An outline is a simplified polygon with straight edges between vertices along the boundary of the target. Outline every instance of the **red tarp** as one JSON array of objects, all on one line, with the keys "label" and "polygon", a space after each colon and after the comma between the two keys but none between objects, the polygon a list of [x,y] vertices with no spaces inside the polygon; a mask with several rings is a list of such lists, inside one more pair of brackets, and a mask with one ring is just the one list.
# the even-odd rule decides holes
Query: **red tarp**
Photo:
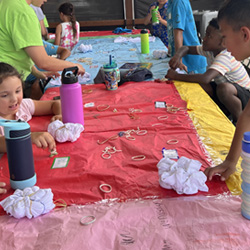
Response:
[{"label": "red tarp", "polygon": [[[177,149],[179,156],[183,156],[200,161],[203,169],[209,166],[211,160],[199,138],[187,111],[183,110],[172,113],[168,113],[164,108],[155,108],[154,101],[164,101],[177,107],[186,107],[186,103],[180,97],[174,85],[170,84],[150,82],[142,82],[138,83],[126,83],[114,91],[107,91],[104,84],[88,85],[82,85],[84,104],[94,102],[94,107],[84,108],[85,124],[85,130],[76,142],[57,143],[57,157],[71,156],[67,168],[55,169],[50,169],[54,159],[49,157],[48,149],[38,149],[33,144],[33,149],[37,179],[37,185],[41,188],[51,188],[55,199],[61,198],[69,204],[84,204],[99,201],[103,199],[117,199],[121,200],[152,197],[169,197],[180,196],[173,190],[162,189],[159,185],[157,164],[162,157],[161,151],[163,147],[167,149]],[[146,135],[133,135],[136,140],[127,140],[124,136],[101,145],[97,144],[98,140],[102,141],[121,132],[133,129],[137,130],[138,126],[142,130],[148,130]],[[207,182],[209,193],[198,192],[203,195],[214,195],[228,191],[226,184],[214,177],[212,182]],[[32,131],[46,131],[50,120],[47,115],[42,117],[35,117],[29,122]],[[0,198],[8,196],[14,191],[10,189],[7,159],[6,153],[0,161],[1,170],[0,175],[1,180],[7,182],[8,193]],[[107,160],[101,157],[103,149],[108,146],[114,146],[118,150],[123,150],[114,154]],[[49,88],[42,99],[51,99],[59,94],[59,88]],[[112,192],[104,193],[98,188],[103,182],[112,186]],[[129,115],[131,108],[143,110],[135,113],[140,119],[131,119]],[[138,155],[145,155],[146,159],[142,161],[134,161],[130,158]],[[109,105],[110,107],[104,111],[97,111],[97,105]],[[174,145],[168,145],[167,140],[176,139],[178,143]],[[159,116],[168,116],[167,120],[158,120]],[[93,90],[89,94],[87,90]]]}]

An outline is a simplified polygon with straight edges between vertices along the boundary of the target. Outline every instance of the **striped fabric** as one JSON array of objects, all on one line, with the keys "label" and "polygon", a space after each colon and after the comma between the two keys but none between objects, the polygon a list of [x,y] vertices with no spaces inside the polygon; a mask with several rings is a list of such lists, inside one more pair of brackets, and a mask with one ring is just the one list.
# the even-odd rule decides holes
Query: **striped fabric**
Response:
[{"label": "striped fabric", "polygon": [[213,53],[202,50],[202,46],[198,46],[197,48],[197,52],[202,55],[207,57],[209,59],[208,61],[208,65],[210,61],[211,63],[212,64],[208,66],[209,69],[213,69],[219,72],[221,74],[215,78],[214,81],[218,84],[225,82],[229,82],[236,83],[245,88],[249,90],[250,88],[250,79],[248,74],[241,62],[237,61],[226,49],[222,51],[214,58],[213,62],[211,62],[211,59],[213,55]]}]

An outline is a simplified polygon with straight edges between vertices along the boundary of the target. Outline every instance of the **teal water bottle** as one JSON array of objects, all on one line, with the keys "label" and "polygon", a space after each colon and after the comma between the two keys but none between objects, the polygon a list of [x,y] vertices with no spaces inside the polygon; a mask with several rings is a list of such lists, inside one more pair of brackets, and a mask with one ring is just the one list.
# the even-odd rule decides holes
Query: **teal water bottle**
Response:
[{"label": "teal water bottle", "polygon": [[159,24],[159,20],[157,16],[159,6],[157,6],[154,10],[153,8],[151,12],[152,16],[152,25],[156,25]]},{"label": "teal water bottle", "polygon": [[144,54],[149,54],[149,35],[147,29],[142,29],[140,34],[141,38],[141,53]]}]

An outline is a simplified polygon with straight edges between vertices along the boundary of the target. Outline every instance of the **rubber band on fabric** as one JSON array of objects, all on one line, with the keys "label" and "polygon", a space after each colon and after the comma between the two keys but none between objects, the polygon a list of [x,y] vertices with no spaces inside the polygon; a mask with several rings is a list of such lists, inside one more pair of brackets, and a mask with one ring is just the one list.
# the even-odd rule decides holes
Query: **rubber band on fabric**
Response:
[{"label": "rubber band on fabric", "polygon": [[[112,190],[112,186],[108,184],[101,184],[99,187],[100,190],[105,193],[110,193]],[[109,189],[110,190],[106,190],[102,188],[104,187],[108,187]]]},{"label": "rubber band on fabric", "polygon": [[[111,106],[106,104],[102,104],[100,105],[99,105],[95,108],[100,112],[101,112],[106,110]],[[102,110],[101,107],[104,107]]]},{"label": "rubber band on fabric", "polygon": [[139,155],[131,157],[131,159],[137,161],[141,161],[145,159],[147,157],[143,155]]},{"label": "rubber band on fabric", "polygon": [[91,89],[85,89],[87,90],[83,90],[82,93],[85,94],[89,94],[93,92],[93,90]]},{"label": "rubber band on fabric", "polygon": [[164,120],[168,119],[168,116],[166,115],[164,116],[160,116],[159,115],[158,120]]},{"label": "rubber band on fabric", "polygon": [[170,108],[175,107],[171,104],[166,104],[167,109],[168,108]]},{"label": "rubber band on fabric", "polygon": [[116,139],[120,136],[117,135],[115,135],[101,142],[99,140],[96,142],[100,145],[101,145],[109,141],[117,140]]},{"label": "rubber band on fabric", "polygon": [[170,139],[172,140],[168,140],[167,143],[168,144],[177,144],[179,141],[176,139]]},{"label": "rubber band on fabric", "polygon": [[[92,215],[87,215],[89,216],[83,216],[80,220],[80,224],[86,226],[91,224],[95,222],[96,221],[96,217]],[[90,221],[86,221],[86,219],[92,219]],[[87,222],[84,222],[85,221]]]},{"label": "rubber band on fabric", "polygon": [[164,124],[162,123],[156,123],[151,125],[153,126],[151,127],[156,126],[164,126]]},{"label": "rubber band on fabric", "polygon": [[102,152],[104,153],[101,155],[103,159],[109,159],[111,158],[111,154],[113,154],[117,152],[121,152],[123,150],[118,150],[114,147],[106,147]]},{"label": "rubber band on fabric", "polygon": [[129,111],[130,113],[139,112],[143,112],[141,111],[143,110],[139,109],[130,108]]}]

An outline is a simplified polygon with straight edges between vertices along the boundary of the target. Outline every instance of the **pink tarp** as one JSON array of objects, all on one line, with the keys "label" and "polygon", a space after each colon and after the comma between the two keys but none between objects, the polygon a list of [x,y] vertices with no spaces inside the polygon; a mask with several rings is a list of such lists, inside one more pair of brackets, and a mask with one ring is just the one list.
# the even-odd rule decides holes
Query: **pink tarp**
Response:
[{"label": "pink tarp", "polygon": [[[234,249],[249,250],[250,242],[250,225],[249,221],[243,218],[240,213],[241,198],[235,196],[220,195],[212,197],[197,196],[152,200],[145,200],[131,201],[123,203],[94,204],[85,206],[71,206],[61,210],[56,210],[43,216],[30,220],[26,218],[18,220],[8,216],[0,216],[0,233],[1,237],[0,248],[2,250],[18,249],[23,250],[66,250],[70,249],[99,250],[108,250],[113,249],[120,250],[131,249],[129,250],[148,249],[176,249],[180,250],[203,249]],[[85,226],[80,224],[80,220],[83,216],[94,215],[97,221],[89,225]]]},{"label": "pink tarp", "polygon": [[[64,199],[67,204],[83,204],[99,201],[103,199],[113,199],[122,200],[152,197],[171,197],[178,196],[175,191],[163,189],[159,185],[157,164],[162,157],[161,151],[163,147],[170,149],[177,149],[179,155],[201,161],[203,170],[210,165],[211,159],[200,140],[189,116],[185,109],[180,110],[175,113],[167,112],[165,108],[155,108],[155,101],[164,101],[168,104],[179,108],[186,108],[186,103],[181,99],[174,85],[170,84],[150,82],[126,83],[114,91],[107,91],[103,84],[83,86],[83,103],[94,103],[93,107],[84,107],[85,123],[85,130],[77,141],[73,143],[57,143],[58,157],[71,156],[67,168],[51,169],[52,164],[54,159],[49,157],[48,150],[39,149],[33,146],[37,184],[40,188],[51,188],[55,199]],[[121,132],[133,129],[137,129],[146,130],[146,135],[133,135],[136,140],[128,140],[123,136],[99,146],[97,140],[102,141]],[[198,192],[203,195],[214,195],[228,191],[225,183],[215,178],[211,182],[207,182],[209,193]],[[30,121],[31,129],[35,131],[46,131],[51,117],[35,117]],[[0,174],[1,180],[7,182],[8,193],[3,198],[9,195],[14,191],[10,189],[7,159],[6,154],[0,161],[1,170]],[[106,160],[101,157],[103,149],[108,146],[112,146],[121,151],[111,155],[110,159]],[[51,99],[59,94],[59,88],[51,88],[46,91],[43,99]],[[98,188],[103,182],[112,186],[112,192],[104,193]],[[143,155],[147,158],[142,161],[133,161],[132,156]],[[131,119],[130,115],[133,108],[143,112],[134,112],[138,119]],[[178,140],[177,144],[170,145],[166,142],[172,139]],[[167,120],[159,120],[158,117],[168,115]],[[103,111],[97,111],[105,108],[109,104],[109,108]]]}]

